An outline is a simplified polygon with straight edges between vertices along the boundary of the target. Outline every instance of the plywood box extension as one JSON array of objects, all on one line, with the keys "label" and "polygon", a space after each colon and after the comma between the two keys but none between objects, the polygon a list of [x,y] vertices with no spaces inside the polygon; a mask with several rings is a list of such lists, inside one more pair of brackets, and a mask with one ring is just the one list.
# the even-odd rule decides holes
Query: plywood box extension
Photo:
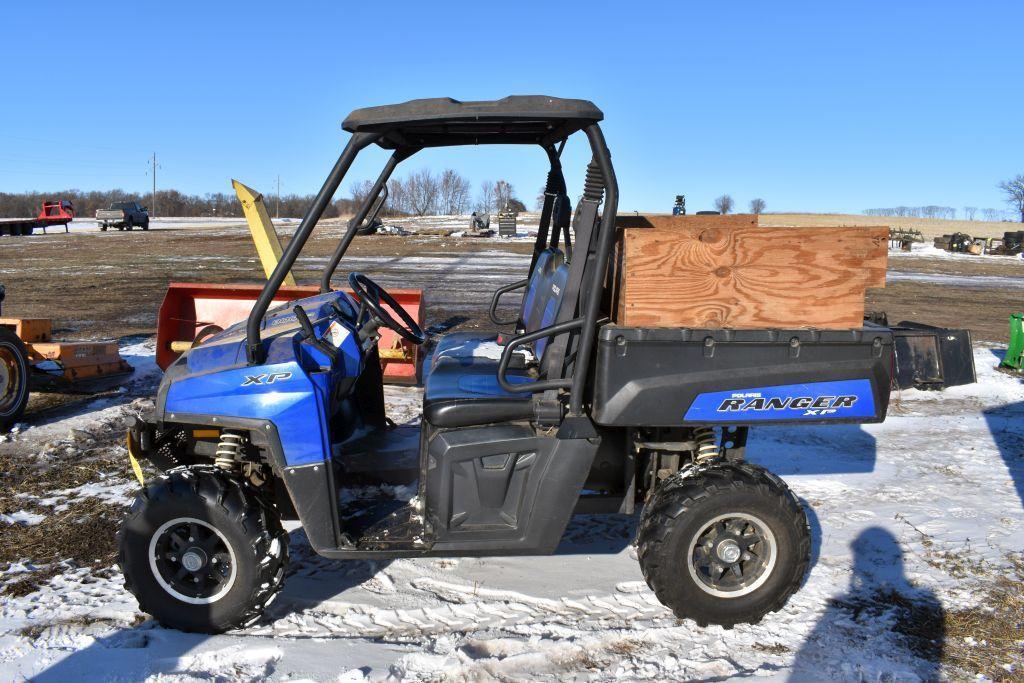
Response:
[{"label": "plywood box extension", "polygon": [[737,329],[794,328],[840,329],[862,327],[865,289],[885,286],[888,227],[759,227],[757,216],[676,216],[640,215],[618,217],[620,274],[612,304],[617,324],[638,327],[727,328]]}]

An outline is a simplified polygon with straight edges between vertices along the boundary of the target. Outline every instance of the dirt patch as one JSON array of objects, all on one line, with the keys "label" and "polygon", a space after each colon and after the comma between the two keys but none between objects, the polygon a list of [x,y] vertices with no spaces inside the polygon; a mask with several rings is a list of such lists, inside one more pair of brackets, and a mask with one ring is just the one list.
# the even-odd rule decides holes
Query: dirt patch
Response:
[{"label": "dirt patch", "polygon": [[883,289],[869,290],[866,303],[867,310],[885,311],[893,324],[906,320],[924,323],[941,327],[961,328],[965,327],[971,330],[973,340],[1007,344],[1009,332],[1009,314],[1018,311],[1011,302],[1012,294],[998,289],[974,289],[929,283],[907,282],[892,282]]}]

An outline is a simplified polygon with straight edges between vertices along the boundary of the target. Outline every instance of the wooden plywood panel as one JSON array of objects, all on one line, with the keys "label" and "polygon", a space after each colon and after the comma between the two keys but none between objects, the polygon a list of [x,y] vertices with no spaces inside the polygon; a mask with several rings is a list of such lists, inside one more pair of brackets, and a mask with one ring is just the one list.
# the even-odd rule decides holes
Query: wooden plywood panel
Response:
[{"label": "wooden plywood panel", "polygon": [[637,216],[620,218],[622,268],[617,296],[617,321],[622,325],[654,327],[745,328],[795,328],[808,327],[828,329],[861,327],[866,288],[884,286],[887,257],[887,227],[759,228],[756,216],[734,216]]}]

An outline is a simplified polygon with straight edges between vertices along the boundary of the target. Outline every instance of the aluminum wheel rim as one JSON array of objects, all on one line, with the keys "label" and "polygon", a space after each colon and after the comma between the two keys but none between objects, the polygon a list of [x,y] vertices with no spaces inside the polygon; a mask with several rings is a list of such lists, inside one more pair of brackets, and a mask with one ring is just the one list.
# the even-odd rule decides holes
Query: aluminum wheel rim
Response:
[{"label": "aluminum wheel rim", "polygon": [[234,552],[224,535],[212,525],[196,518],[182,517],[165,522],[152,536],[149,546],[149,562],[154,577],[161,587],[178,600],[191,604],[210,604],[219,600],[230,591],[237,576],[237,565]]},{"label": "aluminum wheel rim", "polygon": [[15,351],[8,346],[4,345],[0,347],[0,415],[5,415],[13,413],[21,398],[19,389],[22,382],[19,358]]},{"label": "aluminum wheel rim", "polygon": [[[687,549],[687,564],[690,576],[701,590],[716,597],[733,598],[744,596],[758,589],[768,580],[777,561],[777,546],[774,535],[766,523],[758,517],[745,513],[726,513],[709,520],[693,537]],[[740,552],[734,561],[730,561],[736,554],[737,547]]]}]

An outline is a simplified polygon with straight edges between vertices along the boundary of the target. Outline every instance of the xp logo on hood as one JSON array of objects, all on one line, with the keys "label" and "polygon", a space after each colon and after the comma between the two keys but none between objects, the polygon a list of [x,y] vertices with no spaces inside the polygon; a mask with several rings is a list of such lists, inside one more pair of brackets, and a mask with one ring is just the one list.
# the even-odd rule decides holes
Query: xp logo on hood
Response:
[{"label": "xp logo on hood", "polygon": [[824,382],[763,387],[732,391],[703,393],[697,396],[683,418],[688,421],[739,422],[803,419],[835,419],[873,417],[876,413],[870,380],[865,379]]},{"label": "xp logo on hood", "polygon": [[272,384],[278,381],[290,379],[292,376],[292,372],[280,372],[276,373],[264,373],[256,375],[246,376],[244,381],[241,386],[246,386]]}]

